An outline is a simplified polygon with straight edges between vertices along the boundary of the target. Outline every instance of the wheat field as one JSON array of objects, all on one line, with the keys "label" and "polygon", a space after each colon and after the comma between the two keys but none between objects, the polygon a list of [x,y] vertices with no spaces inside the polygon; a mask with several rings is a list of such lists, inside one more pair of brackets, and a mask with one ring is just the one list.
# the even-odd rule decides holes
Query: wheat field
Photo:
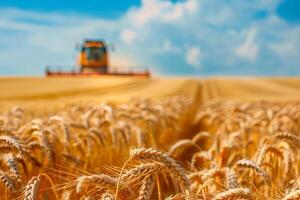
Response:
[{"label": "wheat field", "polygon": [[82,200],[93,199],[148,200],[152,199],[165,200],[197,199],[210,200],[256,199],[269,200],[275,199],[290,200],[300,199],[300,159],[298,153],[300,145],[300,108],[299,93],[300,79],[294,78],[216,78],[199,80],[178,78],[174,79],[158,79],[118,78],[111,77],[107,78],[46,79],[42,78],[0,78],[0,84],[0,156],[0,199],[22,199],[29,200],[40,199],[59,200],[69,199]]}]

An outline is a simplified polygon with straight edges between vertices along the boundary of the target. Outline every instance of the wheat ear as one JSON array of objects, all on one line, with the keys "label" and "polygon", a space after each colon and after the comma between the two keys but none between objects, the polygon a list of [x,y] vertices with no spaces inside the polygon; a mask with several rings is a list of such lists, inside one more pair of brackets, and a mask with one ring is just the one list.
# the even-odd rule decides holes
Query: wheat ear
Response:
[{"label": "wheat ear", "polygon": [[154,188],[154,179],[153,175],[151,175],[147,177],[143,180],[143,183],[139,191],[139,195],[137,199],[138,200],[151,200],[151,198]]},{"label": "wheat ear", "polygon": [[27,184],[25,188],[24,199],[25,200],[35,200],[37,197],[38,192],[40,183],[40,176],[35,176],[31,178]]},{"label": "wheat ear", "polygon": [[250,190],[246,188],[236,188],[234,189],[230,189],[224,192],[218,194],[212,199],[215,200],[226,200],[243,199],[251,199]]},{"label": "wheat ear", "polygon": [[131,150],[130,153],[130,159],[135,160],[147,161],[149,162],[154,161],[159,162],[165,165],[166,169],[168,169],[173,176],[178,182],[180,186],[183,191],[188,189],[190,185],[190,183],[184,171],[182,166],[179,164],[172,158],[166,153],[160,151],[152,148],[147,148],[141,147],[143,148],[136,148]]}]

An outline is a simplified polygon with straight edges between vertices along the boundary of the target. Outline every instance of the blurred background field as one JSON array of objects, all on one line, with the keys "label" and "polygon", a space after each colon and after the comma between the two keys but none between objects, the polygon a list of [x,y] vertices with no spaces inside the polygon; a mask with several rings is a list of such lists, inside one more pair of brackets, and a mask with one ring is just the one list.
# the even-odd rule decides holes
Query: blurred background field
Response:
[{"label": "blurred background field", "polygon": [[294,101],[299,99],[300,95],[299,91],[300,83],[300,79],[295,77],[267,78],[260,77],[260,78],[249,77],[239,78],[221,77],[197,79],[195,78],[156,78],[150,79],[126,77],[108,77],[68,78],[57,78],[28,77],[24,78],[0,78],[0,105],[3,107],[11,107],[17,104],[29,109],[39,109],[48,110],[60,108],[68,104],[109,101],[118,102],[125,102],[134,97],[147,97],[160,99],[161,98],[173,96],[185,96],[202,101],[213,100],[217,99],[247,101],[267,100],[274,101]]}]

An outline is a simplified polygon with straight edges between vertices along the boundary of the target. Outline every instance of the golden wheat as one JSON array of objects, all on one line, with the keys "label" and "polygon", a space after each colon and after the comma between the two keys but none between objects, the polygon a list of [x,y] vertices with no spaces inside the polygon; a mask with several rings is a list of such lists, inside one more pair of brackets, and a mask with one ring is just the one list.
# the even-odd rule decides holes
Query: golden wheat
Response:
[{"label": "golden wheat", "polygon": [[[153,199],[213,199],[217,200],[234,199],[259,199],[263,200],[278,199],[290,200],[299,199],[300,157],[299,153],[300,139],[300,107],[298,102],[275,103],[262,102],[209,101],[200,105],[183,96],[157,100],[136,97],[126,104],[120,104],[107,102],[99,104],[95,103],[68,105],[63,109],[50,113],[42,113],[29,112],[17,106],[0,113],[0,199],[56,199],[82,199],[129,200],[138,199],[142,200]],[[49,181],[41,181],[42,177]]]}]

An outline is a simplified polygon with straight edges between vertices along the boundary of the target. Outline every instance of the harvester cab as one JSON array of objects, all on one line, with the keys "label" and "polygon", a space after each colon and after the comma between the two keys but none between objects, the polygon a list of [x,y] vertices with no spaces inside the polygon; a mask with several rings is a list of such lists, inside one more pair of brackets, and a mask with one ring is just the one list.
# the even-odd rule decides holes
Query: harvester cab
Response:
[{"label": "harvester cab", "polygon": [[107,73],[108,71],[109,62],[108,57],[108,52],[107,47],[104,41],[96,40],[87,40],[81,45],[80,49],[80,53],[78,59],[78,64],[80,68],[80,72],[92,72]]},{"label": "harvester cab", "polygon": [[135,76],[146,77],[146,78],[150,77],[150,72],[146,70],[144,71],[114,71],[110,68],[109,61],[109,54],[108,47],[104,41],[100,40],[85,40],[81,45],[76,48],[79,49],[79,54],[77,59],[77,63],[80,69],[75,71],[76,67],[73,68],[73,71],[52,71],[50,68],[52,67],[46,67],[46,76],[50,77],[57,76],[90,76],[88,75],[99,76],[109,75],[118,76]]}]

